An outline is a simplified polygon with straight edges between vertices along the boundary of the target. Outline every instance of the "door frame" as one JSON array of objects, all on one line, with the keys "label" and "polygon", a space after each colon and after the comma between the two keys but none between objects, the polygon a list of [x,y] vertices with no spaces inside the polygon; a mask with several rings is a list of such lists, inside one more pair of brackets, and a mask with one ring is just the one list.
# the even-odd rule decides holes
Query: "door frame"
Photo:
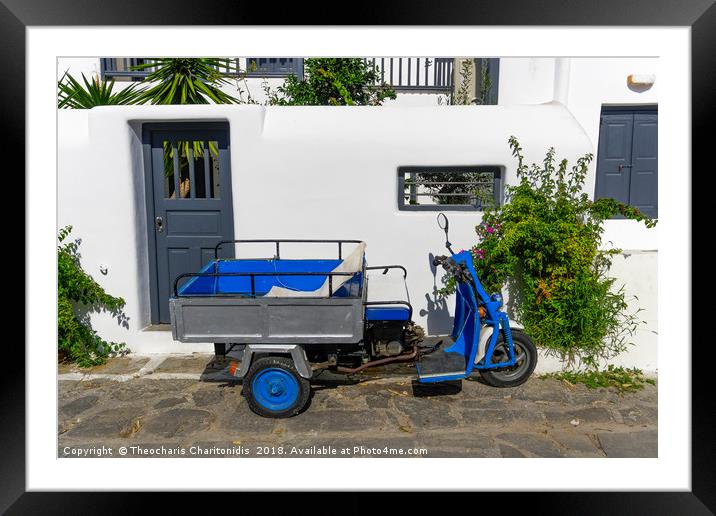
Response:
[{"label": "door frame", "polygon": [[146,218],[146,240],[148,247],[149,290],[150,312],[150,325],[156,325],[163,324],[159,322],[160,313],[159,304],[158,267],[157,244],[155,226],[155,197],[153,175],[152,150],[152,133],[160,131],[190,130],[226,130],[227,148],[229,159],[226,165],[226,191],[223,182],[221,191],[230,193],[229,205],[231,209],[230,226],[226,229],[232,234],[225,238],[234,240],[233,200],[231,165],[230,126],[228,121],[217,121],[195,122],[178,121],[176,122],[145,122],[141,125],[144,178],[145,208]]},{"label": "door frame", "polygon": [[600,120],[602,114],[617,114],[625,112],[631,112],[643,114],[658,114],[658,103],[652,103],[650,104],[633,104],[616,105],[602,104],[600,112]]}]

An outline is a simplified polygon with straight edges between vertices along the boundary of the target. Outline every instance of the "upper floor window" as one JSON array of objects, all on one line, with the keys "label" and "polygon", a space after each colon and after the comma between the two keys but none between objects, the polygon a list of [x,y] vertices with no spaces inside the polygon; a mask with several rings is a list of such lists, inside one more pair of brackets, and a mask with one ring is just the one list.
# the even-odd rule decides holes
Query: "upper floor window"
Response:
[{"label": "upper floor window", "polygon": [[248,76],[269,77],[286,77],[290,75],[295,75],[301,79],[303,76],[303,58],[263,58],[249,57],[246,61],[246,71]]},{"label": "upper floor window", "polygon": [[115,80],[119,82],[126,81],[141,81],[150,73],[150,69],[134,70],[133,67],[139,65],[148,63],[150,60],[146,58],[101,58],[100,61],[102,78],[106,80]]},{"label": "upper floor window", "polygon": [[498,166],[407,166],[398,168],[398,198],[400,210],[429,211],[477,211],[500,204],[502,199],[502,182],[503,168]]},{"label": "upper floor window", "polygon": [[[292,74],[303,77],[303,58],[256,58],[252,57],[246,59],[246,69],[242,66],[240,58],[221,58],[217,70],[222,73],[228,75],[246,72],[249,77],[286,77]],[[149,58],[101,58],[100,61],[102,77],[106,79],[114,79],[118,81],[139,81],[145,79],[155,68],[151,67],[138,70],[132,69],[138,65],[147,64],[153,61]]]}]

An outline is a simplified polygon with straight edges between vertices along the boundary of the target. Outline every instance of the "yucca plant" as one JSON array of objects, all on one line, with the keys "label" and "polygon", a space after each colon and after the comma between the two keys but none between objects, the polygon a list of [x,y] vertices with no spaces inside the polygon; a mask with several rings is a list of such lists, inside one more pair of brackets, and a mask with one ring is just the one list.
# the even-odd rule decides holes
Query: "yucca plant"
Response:
[{"label": "yucca plant", "polygon": [[[204,141],[193,141],[181,140],[176,143],[177,155],[180,165],[183,160],[186,164],[190,158],[190,148],[193,153],[193,159],[199,159],[204,158],[205,146]],[[174,173],[174,149],[169,141],[164,141],[163,146],[164,172],[166,177],[171,177]],[[180,179],[180,187],[179,191],[172,194],[170,198],[188,197],[189,193],[189,178]],[[215,142],[209,140],[208,149],[209,155],[217,160],[219,154],[219,150]]]},{"label": "yucca plant", "polygon": [[96,76],[89,80],[82,74],[83,85],[76,79],[66,72],[58,83],[58,109],[89,109],[96,106],[107,105],[125,105],[135,103],[140,92],[138,83],[133,84],[127,88],[114,92],[115,81],[100,80]]},{"label": "yucca plant", "polygon": [[[143,70],[154,68],[145,79],[146,83],[157,83],[141,93],[138,99],[138,103],[163,104],[208,104],[212,102],[218,104],[230,104],[239,103],[238,99],[222,91],[219,86],[231,84],[227,78],[233,77],[233,73],[238,71],[228,60],[217,58],[151,58],[145,63],[131,67],[135,70]],[[218,71],[222,67],[226,72]]]}]

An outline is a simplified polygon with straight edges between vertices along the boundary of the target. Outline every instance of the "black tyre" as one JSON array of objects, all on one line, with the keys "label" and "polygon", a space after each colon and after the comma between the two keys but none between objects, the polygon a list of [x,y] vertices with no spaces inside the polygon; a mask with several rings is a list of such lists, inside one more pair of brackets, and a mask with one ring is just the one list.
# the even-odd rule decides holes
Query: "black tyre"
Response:
[{"label": "black tyre", "polygon": [[285,357],[262,357],[254,361],[243,381],[244,390],[250,409],[255,413],[264,417],[275,418],[286,418],[296,415],[306,407],[310,398],[310,382],[298,373],[292,360]]},{"label": "black tyre", "polygon": [[[516,360],[516,364],[512,366],[498,369],[480,370],[481,377],[490,385],[496,387],[513,387],[523,384],[530,376],[536,367],[538,354],[536,347],[532,340],[521,330],[511,330]],[[508,362],[509,356],[506,340],[505,342],[504,332],[501,332],[493,354],[492,362]]]}]

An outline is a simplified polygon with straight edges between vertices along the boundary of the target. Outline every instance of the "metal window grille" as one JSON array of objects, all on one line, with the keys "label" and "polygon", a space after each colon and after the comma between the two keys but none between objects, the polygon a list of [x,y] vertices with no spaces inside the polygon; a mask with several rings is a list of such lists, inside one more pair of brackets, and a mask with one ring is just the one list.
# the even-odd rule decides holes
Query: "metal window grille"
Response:
[{"label": "metal window grille", "polygon": [[498,166],[458,166],[412,167],[398,167],[398,204],[400,210],[417,211],[481,211],[488,207],[499,206],[502,200],[502,182],[503,168]]}]

